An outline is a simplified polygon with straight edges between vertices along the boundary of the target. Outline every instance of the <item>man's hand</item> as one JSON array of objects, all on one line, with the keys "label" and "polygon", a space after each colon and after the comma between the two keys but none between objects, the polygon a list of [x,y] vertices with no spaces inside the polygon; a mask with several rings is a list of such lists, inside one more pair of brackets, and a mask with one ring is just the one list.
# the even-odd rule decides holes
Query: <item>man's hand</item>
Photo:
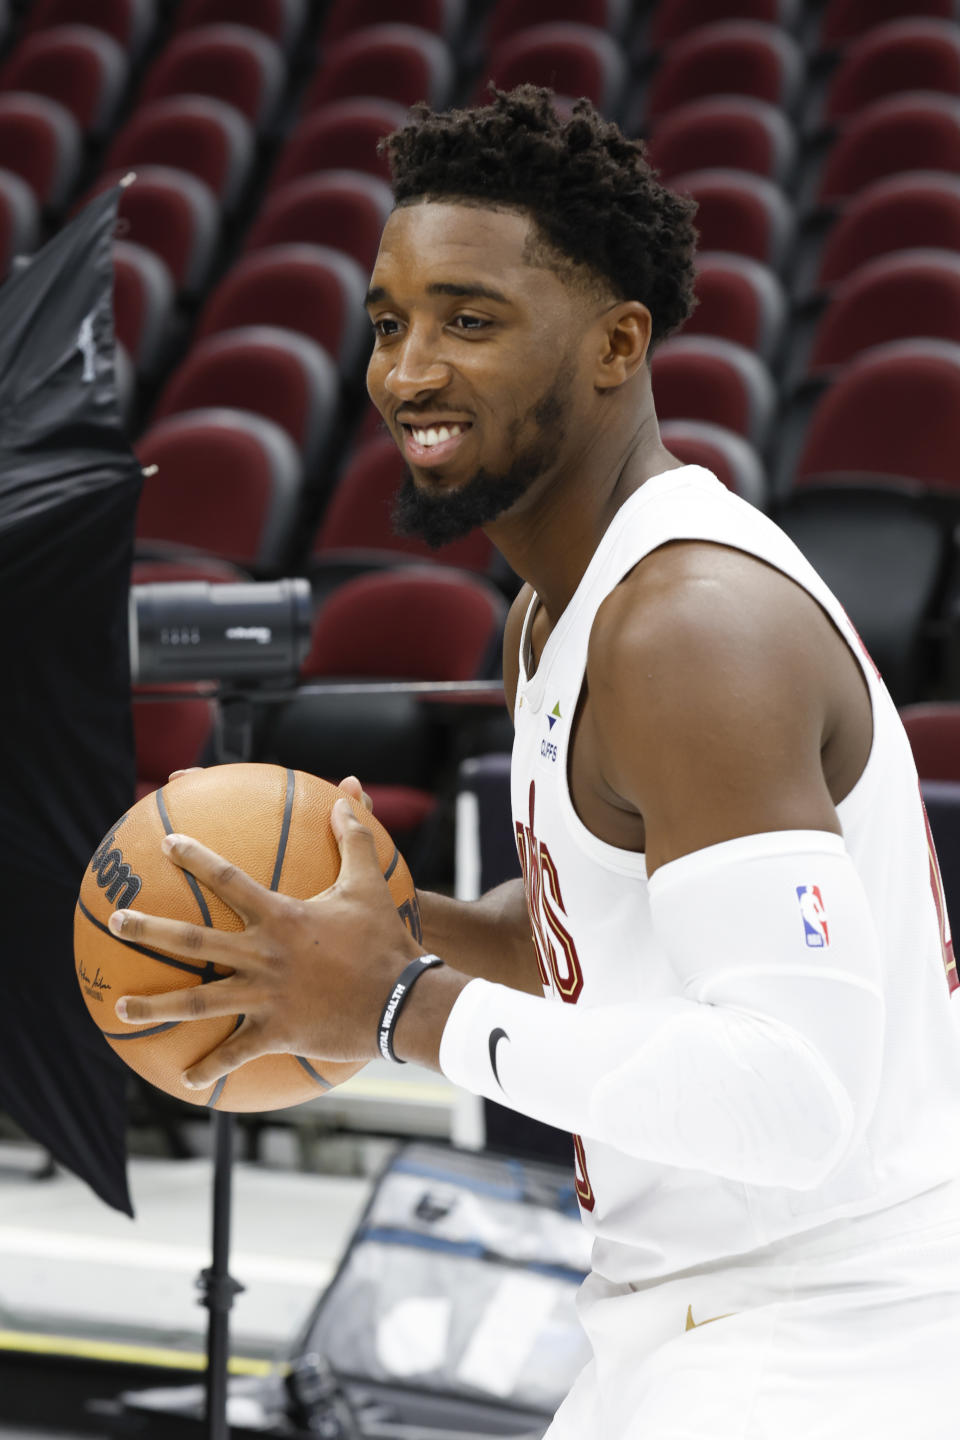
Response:
[{"label": "man's hand", "polygon": [[[195,840],[179,835],[166,836],[161,845],[168,858],[197,877],[237,913],[246,926],[241,932],[227,932],[131,911],[116,911],[110,918],[110,930],[124,940],[159,948],[172,955],[229,967],[231,974],[211,983],[151,996],[123,997],[117,1002],[117,1015],[133,1025],[242,1014],[244,1022],[229,1038],[186,1073],[183,1083],[200,1090],[260,1054],[283,1052],[343,1061],[367,1060],[377,1055],[377,1023],[395,980],[408,961],[424,951],[400,920],[378,864],[373,836],[355,815],[350,800],[340,799],[332,809],[331,824],[340,849],[341,869],[334,885],[309,901],[300,901],[272,892]],[[363,804],[358,780],[352,804]]]}]

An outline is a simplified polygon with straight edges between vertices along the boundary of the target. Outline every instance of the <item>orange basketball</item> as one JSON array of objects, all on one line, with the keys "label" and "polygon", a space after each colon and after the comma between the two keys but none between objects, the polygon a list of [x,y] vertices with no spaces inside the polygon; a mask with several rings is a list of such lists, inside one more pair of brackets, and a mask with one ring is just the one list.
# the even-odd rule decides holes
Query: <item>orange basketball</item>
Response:
[{"label": "orange basketball", "polygon": [[[125,908],[227,930],[241,930],[243,922],[222,900],[165,856],[159,846],[164,833],[182,833],[195,838],[269,888],[305,900],[335,883],[341,859],[329,817],[340,790],[312,775],[271,765],[244,763],[218,766],[191,773],[143,798],[112,827],[93,856],[84,877],[75,914],[75,954],[77,975],[89,1012],[116,1053],[141,1076],[168,1093],[193,1104],[235,1112],[271,1110],[291,1106],[324,1093],[362,1068],[361,1063],[336,1063],[312,1057],[272,1054],[249,1061],[205,1091],[189,1091],[179,1082],[182,1073],[226,1038],[237,1025],[237,1016],[150,1025],[126,1025],[116,1017],[114,1002],[124,994],[151,994],[204,983],[231,972],[225,966],[195,963],[115,937],[106,926],[114,909]],[[378,861],[403,922],[419,937],[420,921],[415,889],[407,867],[386,830],[362,805],[350,799],[354,812],[374,834]]]}]

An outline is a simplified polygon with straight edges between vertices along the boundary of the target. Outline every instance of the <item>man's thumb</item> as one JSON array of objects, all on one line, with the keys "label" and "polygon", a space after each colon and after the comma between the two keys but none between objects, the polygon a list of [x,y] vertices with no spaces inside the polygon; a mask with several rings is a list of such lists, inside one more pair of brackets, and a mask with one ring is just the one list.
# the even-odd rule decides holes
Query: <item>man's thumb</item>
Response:
[{"label": "man's thumb", "polygon": [[340,880],[344,878],[359,865],[374,865],[379,870],[376,858],[376,842],[370,829],[358,818],[350,801],[342,797],[335,802],[331,812],[331,827],[337,840],[341,855]]}]

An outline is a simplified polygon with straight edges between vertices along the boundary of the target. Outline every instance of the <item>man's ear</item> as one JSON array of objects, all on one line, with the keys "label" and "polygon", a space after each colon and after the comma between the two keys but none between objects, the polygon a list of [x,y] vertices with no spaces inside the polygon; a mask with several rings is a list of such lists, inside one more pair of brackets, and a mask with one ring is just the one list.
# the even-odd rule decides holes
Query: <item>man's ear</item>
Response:
[{"label": "man's ear", "polygon": [[613,306],[599,319],[600,341],[595,369],[594,382],[598,389],[609,390],[619,387],[634,375],[645,362],[649,348],[652,326],[652,317],[646,306],[636,301],[624,301]]}]

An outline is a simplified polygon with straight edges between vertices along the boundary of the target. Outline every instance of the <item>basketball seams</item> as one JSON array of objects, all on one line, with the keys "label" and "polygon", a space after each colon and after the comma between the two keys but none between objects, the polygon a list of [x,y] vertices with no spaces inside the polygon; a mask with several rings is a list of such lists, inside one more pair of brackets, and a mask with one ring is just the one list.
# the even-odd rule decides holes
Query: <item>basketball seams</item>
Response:
[{"label": "basketball seams", "polygon": [[122,1032],[110,1032],[102,1031],[104,1038],[110,1041],[117,1041],[121,1042],[151,1037],[164,1033],[175,1028],[183,1022],[175,1021],[146,1027],[136,1031]]},{"label": "basketball seams", "polygon": [[105,935],[113,942],[169,967],[179,969],[201,978],[205,968],[145,946],[133,941],[126,940],[110,931],[108,926],[94,916],[89,910],[81,897],[78,901],[78,907],[83,915],[97,930]]},{"label": "basketball seams", "polygon": [[278,890],[289,837],[296,787],[296,772],[288,767],[286,771],[286,785],[284,805],[280,836],[278,841],[272,877],[269,888],[273,893]]},{"label": "basketball seams", "polygon": [[301,1066],[308,1076],[316,1082],[324,1092],[329,1090],[334,1087],[319,1074],[307,1058],[299,1055],[291,1057]]},{"label": "basketball seams", "polygon": [[[181,871],[198,905],[204,925],[209,928],[213,927],[208,907],[196,878],[188,871],[181,867]],[[166,835],[174,833],[164,798],[164,791],[167,787],[162,787],[156,791],[156,798],[159,815]]]}]

